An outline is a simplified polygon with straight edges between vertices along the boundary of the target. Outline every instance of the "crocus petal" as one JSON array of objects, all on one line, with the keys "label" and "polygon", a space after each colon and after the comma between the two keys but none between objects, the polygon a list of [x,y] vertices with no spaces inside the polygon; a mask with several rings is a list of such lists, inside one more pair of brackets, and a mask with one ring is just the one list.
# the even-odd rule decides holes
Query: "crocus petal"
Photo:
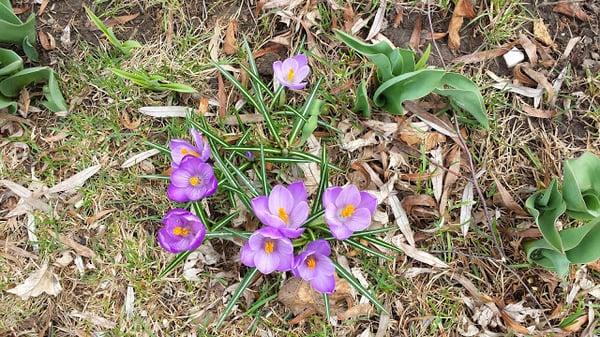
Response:
[{"label": "crocus petal", "polygon": [[293,239],[297,238],[301,236],[305,229],[301,227],[296,229],[293,229],[285,227],[278,227],[279,231],[286,237],[292,239]]},{"label": "crocus petal", "polygon": [[173,164],[179,165],[181,161],[186,155],[182,153],[183,148],[190,153],[197,153],[197,149],[185,140],[179,139],[172,139],[169,143],[170,152]]},{"label": "crocus petal", "polygon": [[189,201],[189,198],[187,197],[186,188],[184,187],[178,187],[174,186],[171,182],[167,190],[167,195],[170,200],[177,202],[184,203]]},{"label": "crocus petal", "polygon": [[288,191],[291,193],[295,204],[299,203],[304,201],[305,203],[307,200],[307,193],[305,185],[303,181],[297,181],[287,186]]},{"label": "crocus petal", "polygon": [[308,83],[304,82],[302,83],[295,84],[289,83],[290,84],[285,84],[286,87],[292,90],[301,90],[305,88],[307,84]]},{"label": "crocus petal", "polygon": [[276,270],[279,265],[280,261],[280,255],[272,253],[270,254],[266,253],[263,249],[259,250],[256,250],[254,256],[254,262],[256,267],[260,272],[264,274],[268,274]]},{"label": "crocus petal", "polygon": [[207,184],[205,193],[204,197],[208,197],[214,195],[214,194],[217,190],[218,186],[218,180],[214,177],[212,177]]},{"label": "crocus petal", "polygon": [[359,208],[366,208],[372,213],[370,214],[374,214],[377,207],[377,198],[370,193],[366,192],[360,192],[361,200],[360,204],[356,207]]},{"label": "crocus petal", "polygon": [[307,281],[311,280],[317,276],[318,269],[316,267],[311,269],[306,263],[307,259],[311,258],[315,258],[311,255],[305,257],[302,261],[295,266],[296,271],[301,278]]},{"label": "crocus petal", "polygon": [[278,185],[274,187],[269,196],[268,203],[268,207],[271,214],[278,216],[280,207],[289,215],[293,208],[294,204],[294,200],[292,195],[286,188],[281,185]]},{"label": "crocus petal", "polygon": [[249,243],[247,241],[241,249],[240,254],[240,259],[241,263],[248,267],[255,267],[254,258],[254,252],[250,247]]},{"label": "crocus petal", "polygon": [[260,233],[260,229],[252,234],[247,242],[250,248],[254,251],[256,251],[264,249],[264,236]]},{"label": "crocus petal", "polygon": [[[293,255],[293,246],[290,240],[284,237],[279,238],[281,239],[277,239],[276,246],[276,250],[279,254],[288,255]],[[280,231],[278,231],[280,235],[281,235]]]},{"label": "crocus petal", "polygon": [[307,66],[303,66],[305,67],[300,67],[297,71],[294,77],[294,83],[299,83],[303,81],[307,78],[310,73],[310,68]]},{"label": "crocus petal", "polygon": [[275,61],[272,66],[273,68],[273,72],[275,76],[281,75],[283,73],[282,66],[282,62],[280,61]]},{"label": "crocus petal", "polygon": [[190,186],[185,188],[185,192],[187,196],[190,201],[196,201],[202,199],[206,194],[206,189],[202,187],[194,187]]},{"label": "crocus petal", "polygon": [[371,221],[371,215],[370,211],[366,208],[358,208],[352,216],[344,221],[344,225],[349,229],[353,231],[358,231],[366,229],[370,225]]},{"label": "crocus petal", "polygon": [[161,230],[159,230],[157,234],[157,240],[160,246],[166,251],[172,253],[178,253],[176,249],[171,245],[171,239],[165,231]]},{"label": "crocus petal", "polygon": [[322,293],[326,293],[329,294],[333,293],[333,292],[335,288],[335,279],[334,275],[318,274],[317,275],[317,276],[310,281],[311,286],[316,290]]},{"label": "crocus petal", "polygon": [[325,240],[321,239],[310,242],[306,247],[306,251],[310,251],[315,252],[321,255],[328,256],[331,254],[331,249],[329,243]]},{"label": "crocus petal", "polygon": [[303,201],[298,204],[294,207],[292,211],[289,215],[289,228],[297,228],[304,224],[304,223],[308,217],[309,213],[309,207],[307,203]]},{"label": "crocus petal", "polygon": [[315,269],[318,270],[317,274],[323,274],[330,275],[334,274],[335,270],[335,268],[330,258],[324,255],[319,254],[315,254],[314,256],[316,260],[316,265]]},{"label": "crocus petal", "polygon": [[327,205],[335,205],[335,201],[339,195],[339,194],[342,190],[342,188],[340,187],[331,187],[326,189],[322,196],[323,207],[327,207]]},{"label": "crocus petal", "polygon": [[332,234],[336,239],[341,240],[345,240],[349,238],[353,233],[353,232],[346,227],[342,225],[335,225],[329,224],[329,229],[331,230]]},{"label": "crocus petal", "polygon": [[266,196],[259,196],[252,199],[251,202],[252,209],[256,217],[263,223],[265,223],[265,219],[266,213],[267,215],[269,211],[268,206],[268,197]]},{"label": "crocus petal", "polygon": [[303,67],[308,65],[308,59],[306,55],[302,54],[295,55],[297,56],[291,57],[297,62],[298,66],[299,67]]},{"label": "crocus petal", "polygon": [[337,208],[333,205],[329,205],[331,206],[326,207],[324,216],[325,220],[326,223],[331,226],[331,225],[338,226],[342,226],[342,223],[338,217],[338,212]]},{"label": "crocus petal", "polygon": [[344,187],[336,199],[335,204],[338,208],[342,208],[350,204],[356,206],[361,202],[361,198],[360,193],[358,189],[355,185],[349,185]]},{"label": "crocus petal", "polygon": [[287,58],[289,59],[284,60],[282,66],[283,73],[287,76],[287,71],[288,73],[291,68],[295,72],[297,71],[299,67],[298,63],[295,59],[291,58]]},{"label": "crocus petal", "polygon": [[196,146],[200,152],[200,159],[205,162],[206,161],[210,158],[211,154],[210,146],[201,133],[192,128],[190,131],[191,134],[193,139]]},{"label": "crocus petal", "polygon": [[192,174],[185,169],[180,165],[180,168],[176,169],[171,173],[170,180],[171,184],[178,187],[185,187],[190,186],[189,181],[192,176]]},{"label": "crocus petal", "polygon": [[293,261],[294,263],[294,258],[293,253],[285,254],[281,253],[280,255],[279,253],[279,264],[276,270],[282,272],[288,271],[292,269]]}]

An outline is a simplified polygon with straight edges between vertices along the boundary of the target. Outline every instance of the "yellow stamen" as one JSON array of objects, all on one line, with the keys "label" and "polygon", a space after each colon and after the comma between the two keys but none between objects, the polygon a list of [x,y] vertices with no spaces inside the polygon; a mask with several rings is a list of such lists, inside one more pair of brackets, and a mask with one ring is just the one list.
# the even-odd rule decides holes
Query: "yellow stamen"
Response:
[{"label": "yellow stamen", "polygon": [[187,228],[178,226],[173,229],[173,234],[178,236],[182,236],[184,237],[189,235],[190,233],[190,232],[189,228]]},{"label": "yellow stamen", "polygon": [[274,251],[275,247],[275,243],[274,242],[269,240],[270,241],[266,241],[264,245],[264,249],[266,253],[270,254]]},{"label": "yellow stamen", "polygon": [[312,270],[313,269],[316,267],[316,260],[311,255],[306,261],[306,265],[307,263],[308,268]]},{"label": "yellow stamen", "polygon": [[289,216],[284,208],[279,208],[278,211],[278,215],[281,220],[286,224],[289,224]]},{"label": "yellow stamen", "polygon": [[294,79],[295,73],[294,69],[289,69],[287,76],[287,80],[290,81]]},{"label": "yellow stamen", "polygon": [[187,148],[182,148],[180,151],[180,152],[183,156],[188,155],[190,155],[199,158],[200,156],[197,152],[192,150],[188,150]]},{"label": "yellow stamen", "polygon": [[193,177],[189,178],[189,184],[192,186],[196,186],[201,183],[201,179],[200,178],[196,176],[191,176]]},{"label": "yellow stamen", "polygon": [[354,205],[352,204],[347,204],[342,210],[340,214],[341,214],[342,217],[346,218],[351,217],[354,213],[356,209]]}]

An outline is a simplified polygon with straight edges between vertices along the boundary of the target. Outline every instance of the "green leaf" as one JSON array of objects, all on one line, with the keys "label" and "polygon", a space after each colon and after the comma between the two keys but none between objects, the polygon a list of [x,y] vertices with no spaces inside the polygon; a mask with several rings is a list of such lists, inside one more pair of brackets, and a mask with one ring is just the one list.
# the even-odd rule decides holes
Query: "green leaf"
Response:
[{"label": "green leaf", "polygon": [[336,262],[337,261],[332,260],[332,261],[338,274],[349,282],[351,286],[355,288],[359,293],[368,298],[371,303],[383,313],[388,313],[384,306],[379,302],[375,296],[370,293],[367,289],[363,287],[357,279],[347,270]]},{"label": "green leaf", "polygon": [[48,67],[34,67],[24,69],[7,77],[0,81],[0,94],[7,97],[14,97],[18,96],[23,87],[36,82],[47,82],[43,89],[46,100],[41,103],[53,112],[60,112],[67,111],[68,109],[57,83],[54,71]]},{"label": "green leaf", "polygon": [[246,274],[236,289],[232,296],[229,300],[225,309],[214,326],[218,329],[222,325],[227,317],[231,312],[244,291],[250,284],[258,272],[258,269],[252,267]]},{"label": "green leaf", "polygon": [[261,143],[260,148],[260,175],[263,188],[263,195],[268,195],[270,191],[270,188],[266,172],[266,165],[264,147]]},{"label": "green leaf", "polygon": [[320,178],[318,188],[313,202],[312,209],[311,213],[314,214],[318,213],[321,208],[321,204],[322,196],[326,189],[327,189],[328,185],[329,172],[327,164],[327,151],[324,143],[321,148]]},{"label": "green leaf", "polygon": [[[598,217],[585,226],[576,229],[580,232],[578,234],[582,236],[580,241],[571,249],[566,252],[567,258],[571,263],[582,264],[586,264],[594,261],[600,258],[600,217]],[[591,228],[584,228],[587,226]]]},{"label": "green leaf", "polygon": [[193,252],[191,251],[186,251],[176,255],[175,257],[159,275],[158,278],[162,278],[167,275],[173,270],[180,264],[186,260],[188,256]]},{"label": "green leaf", "polygon": [[586,152],[578,158],[565,161],[563,167],[564,182],[563,183],[563,196],[566,203],[567,213],[572,217],[577,219],[588,220],[593,219],[600,216],[600,180],[597,178],[600,177],[600,158],[590,152]]},{"label": "green leaf", "polygon": [[331,319],[330,306],[328,295],[324,293],[323,295],[323,299],[324,303],[326,317],[327,323],[329,323]]},{"label": "green leaf", "polygon": [[431,50],[431,44],[429,44],[421,57],[417,62],[415,66],[415,70],[418,70],[426,68],[428,60],[430,56]]},{"label": "green leaf", "polygon": [[23,61],[20,56],[13,51],[6,49],[0,48],[0,77],[7,76],[17,72],[23,69]]},{"label": "green leaf", "polygon": [[300,113],[303,118],[297,118],[295,121],[290,134],[288,142],[290,145],[294,145],[295,139],[300,131],[303,127],[305,123],[311,113],[316,113],[312,110],[317,109],[316,112],[318,115],[322,103],[319,103],[316,98],[317,92],[323,78],[319,78],[319,79],[312,89]]},{"label": "green leaf", "polygon": [[357,90],[355,104],[353,110],[355,112],[360,112],[364,118],[369,118],[371,115],[371,108],[368,97],[367,90],[366,81],[362,80]]},{"label": "green leaf", "polygon": [[106,26],[103,21],[98,18],[90,8],[84,5],[84,8],[86,12],[88,17],[94,24],[106,37],[110,43],[122,53],[126,56],[130,56],[132,49],[138,48],[142,46],[139,42],[134,40],[130,40],[123,42],[117,38],[112,29],[112,28]]},{"label": "green leaf", "polygon": [[449,98],[451,102],[467,112],[472,116],[485,128],[489,128],[489,124],[482,96],[479,89],[474,82],[462,75],[454,73],[446,73],[441,80],[441,82],[434,92],[441,95]]},{"label": "green leaf", "polygon": [[0,109],[6,108],[11,113],[15,113],[17,110],[17,106],[18,108],[17,102],[4,96],[0,94]]},{"label": "green leaf", "polygon": [[546,190],[537,192],[529,197],[525,203],[525,207],[534,218],[539,227],[544,239],[555,249],[560,253],[564,253],[564,248],[558,231],[556,227],[556,220],[566,211],[566,205],[563,199],[562,195],[558,189],[558,184],[556,180],[553,180]]},{"label": "green leaf", "polygon": [[138,71],[128,72],[120,69],[112,68],[110,70],[116,75],[124,79],[129,80],[143,88],[155,91],[173,91],[185,93],[195,93],[198,91],[189,86],[183,84],[166,81],[161,75],[150,75],[145,72],[140,70]]},{"label": "green leaf", "polygon": [[365,43],[342,31],[335,29],[334,32],[336,37],[345,44],[352,49],[365,56],[370,55],[378,54],[389,55],[393,52],[393,48],[387,43],[382,41],[376,44],[369,44]]},{"label": "green leaf", "polygon": [[350,238],[344,241],[350,245],[367,253],[384,259],[390,261],[395,260],[391,257],[381,253],[369,247],[364,245],[358,241]]},{"label": "green leaf", "polygon": [[302,134],[300,142],[301,145],[304,144],[317,128],[318,124],[319,117],[324,106],[325,102],[319,99],[315,99],[313,103],[309,109],[309,117],[302,129]]},{"label": "green leaf", "polygon": [[388,111],[393,114],[403,114],[403,110],[402,103],[406,100],[412,100],[424,97],[430,93],[438,87],[441,80],[446,73],[442,70],[424,69],[397,76],[381,84],[374,94],[373,99],[374,103],[378,106],[382,106]]}]

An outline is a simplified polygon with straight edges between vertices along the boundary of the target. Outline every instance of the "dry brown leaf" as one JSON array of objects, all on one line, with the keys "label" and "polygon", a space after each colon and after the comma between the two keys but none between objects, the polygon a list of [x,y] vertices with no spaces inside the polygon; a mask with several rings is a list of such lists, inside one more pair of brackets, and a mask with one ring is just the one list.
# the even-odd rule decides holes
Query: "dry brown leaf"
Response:
[{"label": "dry brown leaf", "polygon": [[493,177],[500,196],[501,201],[504,206],[516,214],[523,216],[527,216],[528,214],[514,199],[511,195],[497,178]]},{"label": "dry brown leaf", "polygon": [[463,191],[462,195],[461,204],[459,219],[461,228],[461,232],[464,237],[466,237],[468,233],[470,225],[472,221],[472,210],[474,203],[473,199],[474,197],[474,187],[471,181],[468,181]]},{"label": "dry brown leaf", "polygon": [[138,128],[141,124],[141,119],[135,120],[131,120],[129,113],[125,111],[121,117],[121,121],[124,127],[130,130],[134,131],[138,129]]},{"label": "dry brown leaf", "polygon": [[24,13],[30,10],[30,6],[23,6],[19,7],[13,7],[13,13],[17,15],[23,14]]},{"label": "dry brown leaf", "polygon": [[109,19],[105,24],[109,27],[113,27],[117,25],[122,25],[127,23],[137,18],[140,14],[141,13],[134,13],[134,14],[119,16],[114,17]]},{"label": "dry brown leaf", "polygon": [[96,314],[88,312],[84,312],[72,311],[69,316],[80,318],[86,320],[96,326],[105,329],[113,329],[116,327],[117,323],[100,316]]},{"label": "dry brown leaf", "polygon": [[141,162],[159,153],[160,153],[160,151],[156,149],[152,149],[136,154],[125,161],[121,166],[121,168],[128,168]]},{"label": "dry brown leaf", "polygon": [[383,21],[385,17],[385,11],[387,6],[387,0],[380,0],[379,3],[379,7],[376,13],[374,18],[370,29],[368,34],[367,35],[366,40],[368,41],[374,38],[382,29]]},{"label": "dry brown leaf", "polygon": [[584,11],[583,11],[578,3],[572,2],[560,2],[554,6],[552,10],[557,13],[563,14],[568,16],[576,18],[582,21],[590,21],[591,17]]},{"label": "dry brown leaf", "polygon": [[409,245],[414,246],[415,244],[414,234],[410,226],[410,223],[408,217],[397,196],[393,195],[388,198],[388,203],[392,209],[394,216],[396,224],[399,228],[409,244]]},{"label": "dry brown leaf", "polygon": [[428,195],[410,195],[405,197],[402,201],[402,205],[408,214],[415,216],[421,216],[425,214],[431,214],[431,209],[437,209],[437,203],[434,198]]},{"label": "dry brown leaf", "polygon": [[535,108],[527,104],[523,104],[523,105],[522,109],[525,114],[532,117],[541,118],[545,119],[552,118],[556,115],[556,111],[544,109],[541,109]]},{"label": "dry brown leaf", "polygon": [[535,44],[525,35],[521,33],[519,35],[519,43],[524,49],[528,57],[530,63],[534,65],[537,63],[537,48]]},{"label": "dry brown leaf", "polygon": [[455,14],[470,19],[474,18],[476,15],[473,5],[473,3],[469,0],[459,0],[456,5],[453,15]]},{"label": "dry brown leaf", "polygon": [[238,48],[237,43],[236,36],[238,28],[238,23],[236,19],[231,19],[228,25],[223,45],[223,52],[227,55],[232,55],[236,53]]},{"label": "dry brown leaf", "polygon": [[448,45],[451,50],[456,51],[460,48],[460,37],[459,32],[463,24],[464,18],[475,18],[475,12],[471,0],[458,0],[448,27]]},{"label": "dry brown leaf", "polygon": [[533,21],[533,29],[535,38],[539,41],[547,46],[551,46],[555,44],[554,43],[550,34],[542,18]]},{"label": "dry brown leaf", "polygon": [[217,72],[218,87],[217,98],[219,104],[218,115],[223,118],[226,114],[227,110],[227,95],[225,91],[225,87],[223,79],[221,74]]},{"label": "dry brown leaf", "polygon": [[442,268],[446,268],[450,267],[447,264],[436,257],[426,252],[420,250],[412,246],[405,244],[402,240],[402,236],[396,236],[392,238],[392,243],[405,252],[406,255],[416,260],[434,267]]},{"label": "dry brown leaf", "polygon": [[415,24],[413,28],[409,42],[409,46],[415,51],[417,51],[421,43],[421,38],[422,20],[420,14],[416,19]]},{"label": "dry brown leaf", "polygon": [[77,242],[72,238],[69,236],[60,233],[59,238],[60,242],[67,246],[71,248],[75,251],[75,253],[81,256],[89,258],[94,258],[96,255],[94,251],[93,251],[89,248]]},{"label": "dry brown leaf", "polygon": [[441,168],[443,165],[443,159],[442,148],[440,147],[430,151],[431,157],[429,167],[429,172],[432,174],[431,181],[433,191],[436,201],[440,201],[443,192],[443,188],[444,172]]},{"label": "dry brown leaf", "polygon": [[49,295],[56,296],[61,292],[62,288],[59,282],[58,276],[54,274],[51,269],[48,269],[48,264],[46,261],[38,270],[33,273],[22,283],[11,289],[6,292],[18,295],[23,301],[31,297],[36,297],[44,293]]},{"label": "dry brown leaf", "polygon": [[461,161],[461,152],[459,146],[454,146],[446,156],[445,160],[448,170],[444,182],[443,192],[441,197],[439,207],[441,215],[445,215],[446,211],[448,197],[451,190],[453,186],[458,179],[459,176],[456,174],[460,173]]},{"label": "dry brown leaf", "polygon": [[522,68],[523,64],[521,63],[516,65],[513,69],[513,75],[514,79],[518,81],[519,83],[529,87],[537,87],[537,82],[532,79],[526,74],[524,73]]},{"label": "dry brown leaf", "polygon": [[[290,278],[283,283],[278,293],[278,299],[283,305],[289,309],[296,315],[300,315],[305,312],[309,312],[309,316],[315,313],[325,314],[325,310],[323,302],[322,295],[314,290],[309,283],[299,278]],[[345,311],[353,306],[354,302],[352,288],[345,279],[336,278],[335,292],[329,296],[330,302],[330,310],[331,314],[336,315]],[[300,323],[301,319],[295,319],[296,323]]]},{"label": "dry brown leaf", "polygon": [[38,38],[43,49],[46,50],[52,50],[56,48],[56,43],[54,37],[49,33],[42,31],[38,31]]},{"label": "dry brown leaf", "polygon": [[456,58],[452,60],[452,63],[457,63],[468,64],[481,62],[504,55],[505,54],[514,47],[515,42],[511,42],[513,43],[506,44],[501,47],[495,49],[477,52],[470,54],[461,56]]},{"label": "dry brown leaf", "polygon": [[348,3],[344,8],[343,13],[344,25],[344,29],[346,32],[350,31],[355,21],[356,15],[351,5],[351,4]]},{"label": "dry brown leaf", "polygon": [[40,7],[37,14],[39,16],[41,16],[44,12],[48,4],[49,4],[49,0],[42,0]]},{"label": "dry brown leaf", "polygon": [[78,173],[63,181],[52,187],[48,191],[48,193],[55,193],[71,191],[78,187],[81,187],[86,181],[100,170],[101,165],[95,165],[85,169]]},{"label": "dry brown leaf", "polygon": [[393,21],[393,26],[394,28],[398,28],[402,23],[404,14],[404,8],[401,3],[397,3],[395,9],[396,14],[395,15]]},{"label": "dry brown leaf", "polygon": [[362,316],[370,317],[374,312],[372,305],[368,302],[366,303],[358,304],[351,307],[347,310],[338,314],[338,319],[343,320],[341,321],[355,319]]},{"label": "dry brown leaf", "polygon": [[529,65],[525,64],[522,66],[522,70],[531,78],[536,81],[539,85],[543,87],[547,93],[547,101],[552,101],[555,95],[555,91],[552,85],[548,80],[545,75],[540,72],[533,70]]},{"label": "dry brown leaf", "polygon": [[510,315],[503,310],[501,310],[501,316],[507,328],[511,330],[520,334],[527,335],[531,334],[530,333],[528,329],[520,324],[510,317]]},{"label": "dry brown leaf", "polygon": [[221,40],[221,32],[222,28],[218,19],[217,19],[214,25],[213,35],[209,41],[208,46],[209,54],[212,61],[217,62],[218,62],[219,54],[219,47]]},{"label": "dry brown leaf", "polygon": [[[449,34],[446,32],[435,32],[432,34],[431,32],[427,32],[423,37],[424,40],[439,40],[444,38]],[[433,39],[432,37],[433,35]]]}]

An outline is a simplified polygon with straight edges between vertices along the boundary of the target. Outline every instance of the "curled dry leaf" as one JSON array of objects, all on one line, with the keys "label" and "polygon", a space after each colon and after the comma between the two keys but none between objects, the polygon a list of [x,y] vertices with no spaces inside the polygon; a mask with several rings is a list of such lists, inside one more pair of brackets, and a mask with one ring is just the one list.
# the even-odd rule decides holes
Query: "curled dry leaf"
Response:
[{"label": "curled dry leaf", "polygon": [[399,200],[397,196],[393,195],[388,198],[388,202],[393,212],[396,224],[410,245],[414,247],[415,243],[414,234],[410,226],[410,222],[406,213]]},{"label": "curled dry leaf", "polygon": [[62,288],[57,277],[48,266],[48,262],[44,262],[44,264],[36,271],[29,276],[25,281],[14,288],[7,290],[7,292],[17,295],[23,300],[25,300],[31,297],[36,297],[44,293],[49,295],[56,296],[61,292]]},{"label": "curled dry leaf", "polygon": [[446,156],[446,164],[448,168],[448,171],[445,177],[442,196],[441,196],[439,204],[440,213],[443,217],[446,212],[447,202],[449,194],[456,181],[457,181],[459,176],[456,174],[460,173],[461,161],[461,152],[459,147],[455,145]]},{"label": "curled dry leaf", "polygon": [[551,84],[548,80],[545,75],[540,72],[534,70],[527,64],[522,65],[522,69],[528,76],[534,80],[541,86],[544,88],[547,94],[547,100],[550,101],[554,99],[555,93],[554,89]]},{"label": "curled dry leaf", "polygon": [[236,53],[238,48],[237,43],[236,36],[238,28],[238,23],[236,19],[231,19],[229,23],[227,28],[223,46],[223,52],[227,55],[232,55]]},{"label": "curled dry leaf", "polygon": [[410,195],[405,197],[402,201],[402,205],[408,214],[417,217],[437,217],[437,204],[436,200],[432,197],[428,195],[420,194],[422,195]]},{"label": "curled dry leaf", "polygon": [[217,99],[219,104],[218,113],[220,117],[224,117],[226,115],[227,111],[227,95],[225,90],[225,86],[221,73],[217,73],[218,90],[217,91]]},{"label": "curled dry leaf", "polygon": [[513,212],[518,215],[524,216],[528,216],[528,213],[524,211],[524,210],[514,199],[511,195],[497,178],[493,177],[503,206],[507,208]]},{"label": "curled dry leaf", "polygon": [[118,325],[112,321],[93,313],[85,312],[71,311],[70,316],[83,319],[87,321],[100,328],[107,329],[113,329]]},{"label": "curled dry leaf", "polygon": [[60,242],[67,246],[71,248],[75,251],[75,253],[81,256],[89,258],[94,258],[96,255],[94,251],[93,251],[89,248],[77,242],[72,238],[69,236],[60,233],[59,238]]},{"label": "curled dry leaf", "polygon": [[148,106],[146,107],[141,107],[139,110],[140,113],[149,116],[158,118],[177,117],[186,117],[189,109],[188,107],[178,106]]},{"label": "curled dry leaf", "polygon": [[459,31],[463,24],[464,18],[475,18],[475,12],[471,0],[458,0],[451,19],[449,24],[448,33],[448,45],[451,50],[456,51],[460,48],[460,38]]},{"label": "curled dry leaf", "polygon": [[459,221],[460,221],[461,231],[465,238],[468,233],[471,221],[472,221],[472,210],[474,202],[473,200],[474,194],[474,186],[470,180],[466,185],[463,191],[462,196]]},{"label": "curled dry leaf", "polygon": [[121,117],[121,121],[124,127],[130,130],[136,131],[141,124],[141,119],[136,120],[132,120],[128,112],[126,110]]},{"label": "curled dry leaf", "polygon": [[452,63],[456,63],[469,64],[481,62],[504,55],[514,47],[515,42],[512,42],[495,49],[477,52],[470,54],[461,56],[453,59]]},{"label": "curled dry leaf", "polygon": [[522,110],[527,116],[545,119],[553,118],[556,114],[556,111],[552,110],[542,109],[535,108],[527,104],[523,104]]},{"label": "curled dry leaf", "polygon": [[538,57],[537,54],[537,48],[535,44],[525,35],[521,32],[519,35],[519,44],[522,46],[526,53],[528,57],[530,63],[535,65],[537,62]]},{"label": "curled dry leaf", "polygon": [[450,267],[447,264],[436,257],[426,252],[420,250],[412,246],[406,244],[402,241],[402,237],[403,236],[399,235],[392,238],[392,243],[405,252],[406,255],[416,260],[429,265],[433,267],[442,268],[446,268]]},{"label": "curled dry leaf", "polygon": [[43,49],[46,50],[52,50],[56,48],[56,42],[53,36],[49,33],[43,31],[39,31],[38,34],[38,38]]},{"label": "curled dry leaf", "polygon": [[551,46],[555,45],[550,34],[542,18],[533,21],[533,29],[535,38],[542,43],[547,46]]},{"label": "curled dry leaf", "polygon": [[87,168],[54,186],[47,191],[50,193],[69,192],[77,188],[82,186],[85,182],[99,171],[102,166],[98,164]]},{"label": "curled dry leaf", "polygon": [[157,149],[152,149],[147,151],[146,151],[136,154],[125,161],[121,166],[121,168],[128,168],[145,160],[161,152]]},{"label": "curled dry leaf", "polygon": [[415,24],[413,28],[409,42],[409,46],[410,46],[412,50],[418,50],[419,47],[421,43],[421,38],[422,20],[420,14],[416,19]]},{"label": "curled dry leaf", "polygon": [[219,55],[219,47],[221,40],[221,34],[222,28],[220,24],[219,20],[217,20],[214,25],[213,35],[209,41],[208,46],[209,54],[212,61],[217,62],[218,62]]},{"label": "curled dry leaf", "polygon": [[513,76],[515,80],[519,82],[519,83],[529,87],[537,87],[537,82],[532,79],[526,74],[523,71],[523,64],[517,64],[513,69]]},{"label": "curled dry leaf", "polygon": [[[316,163],[313,162],[309,163],[299,163],[298,165],[303,172],[305,177],[305,184],[307,189],[309,193],[314,193],[318,187],[319,182],[320,178],[320,166]],[[314,155],[319,155],[321,150],[321,146],[319,142],[314,135],[311,135],[307,141],[309,152]]]},{"label": "curled dry leaf", "polygon": [[[283,305],[289,309],[296,315],[300,315],[304,318],[317,313],[324,314],[325,312],[322,295],[313,289],[310,284],[299,278],[294,277],[286,280],[281,287],[278,294],[278,299]],[[355,302],[353,298],[354,293],[352,288],[345,279],[336,278],[335,292],[329,296],[330,304],[330,311],[332,315],[337,315],[346,311],[353,307]],[[298,324],[300,320],[294,319]],[[303,316],[302,313],[308,313]]]},{"label": "curled dry leaf", "polygon": [[141,13],[135,13],[133,14],[118,16],[108,19],[105,23],[107,27],[112,27],[125,24],[137,18],[140,14]]},{"label": "curled dry leaf", "polygon": [[488,70],[485,72],[497,83],[491,84],[494,88],[502,90],[507,90],[514,93],[527,97],[534,98],[538,98],[542,97],[543,93],[543,89],[539,88],[531,88],[523,86],[517,85],[512,84],[510,80],[501,78],[492,72]]},{"label": "curled dry leaf", "polygon": [[568,16],[576,18],[582,21],[590,21],[591,17],[584,11],[583,11],[578,3],[574,2],[559,2],[554,6],[552,10],[557,13],[563,14]]}]

